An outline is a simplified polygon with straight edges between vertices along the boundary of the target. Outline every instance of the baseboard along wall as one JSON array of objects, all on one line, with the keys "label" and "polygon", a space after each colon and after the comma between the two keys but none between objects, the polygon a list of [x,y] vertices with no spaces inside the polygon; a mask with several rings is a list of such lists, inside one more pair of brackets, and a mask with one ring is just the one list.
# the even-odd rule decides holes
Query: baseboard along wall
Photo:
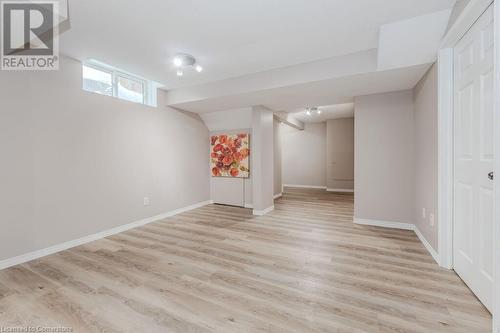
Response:
[{"label": "baseboard along wall", "polygon": [[322,186],[306,185],[287,184],[286,184],[282,185],[285,187],[298,188],[303,188],[308,189],[306,188],[313,189],[322,189],[326,190],[327,188],[326,186]]},{"label": "baseboard along wall", "polygon": [[144,219],[103,231],[59,244],[50,247],[20,255],[15,257],[5,259],[0,261],[0,270],[27,262],[52,254],[78,246],[107,237],[157,221],[180,214],[181,213],[205,206],[214,202],[212,200],[208,200],[199,203],[184,207],[164,213]]},{"label": "baseboard along wall", "polygon": [[273,209],[274,211],[274,206],[275,205],[271,206],[263,210],[258,210],[254,209],[253,211],[253,215],[260,216],[262,216],[272,211]]},{"label": "baseboard along wall", "polygon": [[354,193],[354,189],[341,189],[327,188],[327,191],[330,192],[347,193]]},{"label": "baseboard along wall", "polygon": [[375,226],[379,227],[390,228],[414,231],[421,242],[429,253],[433,258],[438,265],[440,265],[439,256],[437,252],[436,252],[417,227],[413,224],[397,222],[369,219],[353,218],[355,224],[371,226]]}]

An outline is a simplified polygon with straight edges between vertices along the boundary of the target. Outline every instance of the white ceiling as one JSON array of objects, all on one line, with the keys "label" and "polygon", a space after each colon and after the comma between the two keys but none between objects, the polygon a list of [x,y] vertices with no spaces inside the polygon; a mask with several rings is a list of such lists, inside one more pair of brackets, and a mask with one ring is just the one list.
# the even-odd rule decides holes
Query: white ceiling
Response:
[{"label": "white ceiling", "polygon": [[307,115],[305,108],[302,108],[290,111],[290,114],[296,119],[302,122],[307,123],[318,123],[323,122],[329,119],[333,119],[348,118],[354,117],[354,103],[346,103],[342,104],[338,104],[323,106],[318,106],[318,109],[322,111],[320,115],[313,114]]},{"label": "white ceiling", "polygon": [[[92,58],[164,84],[168,89],[215,81],[312,61],[377,48],[380,25],[451,8],[456,0],[258,0],[246,1],[224,0],[150,0],[146,1],[128,0],[77,0],[70,2],[71,29],[61,36],[60,45],[62,53],[81,60]],[[176,52],[185,52],[194,55],[205,68],[203,74],[187,73],[181,80],[177,79],[169,61]]]}]

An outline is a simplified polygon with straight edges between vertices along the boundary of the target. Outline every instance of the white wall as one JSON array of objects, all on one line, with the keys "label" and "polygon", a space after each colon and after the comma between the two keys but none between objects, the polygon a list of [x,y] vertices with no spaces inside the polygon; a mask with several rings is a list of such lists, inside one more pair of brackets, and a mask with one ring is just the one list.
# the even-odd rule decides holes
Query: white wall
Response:
[{"label": "white wall", "polygon": [[[0,77],[0,150],[2,158],[0,165],[0,260],[44,248],[210,199],[209,176],[207,164],[208,130],[198,116],[165,107],[154,108],[82,91],[81,63],[62,56],[59,72],[1,72]],[[161,92],[158,105],[165,105],[165,96]],[[147,195],[152,203],[145,207],[142,200]]]},{"label": "white wall", "polygon": [[253,214],[260,215],[273,208],[274,202],[274,179],[273,126],[274,116],[272,111],[260,106],[252,107],[252,111],[253,127],[252,125],[253,141],[251,154],[252,158],[251,161],[253,176],[252,188],[253,190]]},{"label": "white wall", "polygon": [[[438,225],[437,216],[438,200],[437,196],[438,186],[438,89],[438,79],[437,66],[434,64],[424,77],[414,89],[415,143],[415,208],[414,217],[416,226],[433,248],[437,251],[438,245]],[[435,223],[431,227],[430,220],[431,214],[434,215]],[[426,216],[422,217],[422,210],[424,207],[426,211]]]},{"label": "white wall", "polygon": [[206,113],[202,114],[201,117],[211,131],[210,135],[226,133],[226,134],[245,133],[250,133],[250,178],[233,178],[211,177],[211,198],[217,203],[253,208],[258,213],[272,206],[273,202],[274,182],[274,141],[274,119],[273,112],[261,106]]},{"label": "white wall", "polygon": [[326,122],[321,123],[311,123],[305,124],[304,130],[298,130],[289,126],[283,126],[282,131],[282,172],[283,184],[288,185],[315,186],[326,187]]},{"label": "white wall", "polygon": [[354,190],[354,118],[343,118],[339,119],[333,119],[327,120],[326,156],[327,189],[331,190],[344,190],[349,191]]},{"label": "white wall", "polygon": [[359,219],[368,219],[407,223],[413,223],[414,215],[414,131],[413,108],[413,91],[403,91],[399,92],[356,97],[355,102],[355,217]]},{"label": "white wall", "polygon": [[275,118],[273,124],[274,150],[273,148],[274,156],[274,196],[278,195],[282,193],[282,158],[281,135],[281,130],[282,126],[280,121]]},{"label": "white wall", "polygon": [[[210,135],[248,133],[250,138],[250,148],[251,152],[250,159],[250,166],[253,157],[252,150],[253,139],[252,128],[252,114],[253,110],[250,106],[249,108],[245,108],[221,111],[209,113],[204,113],[200,115],[203,121],[210,131]],[[215,203],[239,206],[251,207],[253,204],[253,193],[252,187],[253,171],[250,167],[250,178],[235,178],[213,177],[210,174],[211,194],[211,198]]]},{"label": "white wall", "polygon": [[246,129],[251,128],[252,124],[252,109],[251,107],[245,108],[221,111],[208,113],[203,113],[199,115],[207,127],[211,131],[221,131],[241,129]]}]

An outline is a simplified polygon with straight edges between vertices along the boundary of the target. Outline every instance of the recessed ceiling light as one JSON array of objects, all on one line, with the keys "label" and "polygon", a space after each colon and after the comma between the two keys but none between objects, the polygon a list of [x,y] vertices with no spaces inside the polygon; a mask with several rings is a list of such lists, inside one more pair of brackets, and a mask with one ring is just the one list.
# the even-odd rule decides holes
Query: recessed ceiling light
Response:
[{"label": "recessed ceiling light", "polygon": [[199,73],[203,71],[203,67],[199,65],[196,65],[195,70]]}]

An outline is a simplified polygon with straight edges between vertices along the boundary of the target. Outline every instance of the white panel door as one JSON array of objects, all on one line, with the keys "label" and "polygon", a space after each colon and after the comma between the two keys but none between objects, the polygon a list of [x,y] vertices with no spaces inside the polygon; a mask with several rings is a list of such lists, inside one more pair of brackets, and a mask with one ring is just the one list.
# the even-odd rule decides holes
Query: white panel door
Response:
[{"label": "white panel door", "polygon": [[455,49],[455,96],[454,119],[454,201],[453,252],[454,268],[457,273],[488,309],[492,312],[493,284],[493,214],[494,208],[493,181],[487,176],[494,169],[494,102],[493,97],[494,69],[494,44],[493,5],[481,17],[457,45]]}]

